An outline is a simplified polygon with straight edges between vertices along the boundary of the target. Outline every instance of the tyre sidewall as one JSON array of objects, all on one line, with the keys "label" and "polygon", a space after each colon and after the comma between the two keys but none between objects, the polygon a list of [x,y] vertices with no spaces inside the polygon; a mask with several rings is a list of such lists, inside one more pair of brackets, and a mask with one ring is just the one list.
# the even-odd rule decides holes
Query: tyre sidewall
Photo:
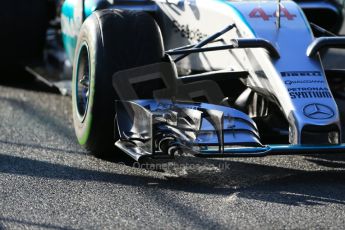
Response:
[{"label": "tyre sidewall", "polygon": [[[94,117],[93,116],[96,86],[96,82],[95,75],[96,77],[99,66],[103,61],[103,55],[99,53],[102,49],[102,42],[100,37],[100,33],[99,23],[93,23],[98,21],[92,18],[96,16],[91,16],[85,23],[80,32],[79,37],[76,48],[76,53],[74,63],[72,87],[73,118],[76,135],[80,144],[86,148],[90,148],[92,146],[87,146],[89,140],[93,135],[92,133],[93,129],[98,127],[92,127]],[[83,118],[78,115],[77,106],[76,90],[77,84],[77,78],[78,64],[80,56],[79,55],[84,45],[86,45],[88,49],[89,64],[90,72],[90,76],[89,99],[85,116]]]},{"label": "tyre sidewall", "polygon": [[[118,71],[154,63],[160,61],[163,56],[163,47],[162,40],[159,28],[151,16],[142,12],[132,12],[112,10],[102,10],[94,13],[83,22],[78,39],[74,63],[73,78],[73,115],[75,130],[77,136],[80,144],[85,147],[99,157],[110,155],[115,149],[114,144],[115,140],[114,135],[115,101],[119,99],[112,85],[112,75]],[[87,45],[89,51],[90,83],[89,101],[84,120],[80,119],[77,112],[76,95],[76,84],[79,54],[83,44]]]}]

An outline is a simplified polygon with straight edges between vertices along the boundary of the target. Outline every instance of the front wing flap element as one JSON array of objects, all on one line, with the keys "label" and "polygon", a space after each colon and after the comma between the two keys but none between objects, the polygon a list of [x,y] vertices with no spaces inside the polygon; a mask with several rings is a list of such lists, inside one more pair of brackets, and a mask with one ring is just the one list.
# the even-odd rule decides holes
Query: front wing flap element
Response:
[{"label": "front wing flap element", "polygon": [[117,113],[115,125],[120,138],[115,145],[136,160],[144,156],[156,157],[161,156],[171,157],[176,154],[189,153],[196,155],[216,151],[220,154],[225,154],[225,149],[230,152],[239,148],[261,149],[265,152],[265,147],[261,145],[259,134],[256,126],[253,120],[247,115],[233,108],[211,104],[201,103],[173,102],[168,100],[154,101],[156,100],[137,100],[133,101],[116,101],[116,108]]}]

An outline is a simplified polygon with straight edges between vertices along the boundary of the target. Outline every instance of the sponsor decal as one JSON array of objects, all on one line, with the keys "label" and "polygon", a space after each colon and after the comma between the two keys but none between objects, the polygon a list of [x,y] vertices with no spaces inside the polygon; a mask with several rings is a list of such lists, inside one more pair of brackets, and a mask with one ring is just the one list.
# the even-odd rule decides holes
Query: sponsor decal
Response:
[{"label": "sponsor decal", "polygon": [[322,76],[322,73],[319,71],[291,71],[287,72],[281,72],[281,76],[284,77],[307,77]]},{"label": "sponsor decal", "polygon": [[175,19],[173,22],[175,30],[175,32],[179,32],[180,33],[182,37],[188,38],[189,40],[196,41],[200,41],[207,37],[207,35],[202,33],[199,29],[194,30],[189,27],[189,25],[180,25]]},{"label": "sponsor decal", "polygon": [[332,98],[332,95],[328,89],[329,88],[321,87],[305,87],[301,88],[290,88],[288,89],[289,93],[291,99],[296,99],[315,98]]},{"label": "sponsor decal", "polygon": [[316,103],[312,103],[314,104],[310,104],[306,105],[303,109],[303,112],[305,116],[311,119],[319,119],[319,120],[323,119],[327,119],[332,118],[335,114],[333,110],[333,109],[328,106],[322,104]]},{"label": "sponsor decal", "polygon": [[285,83],[286,85],[301,84],[322,84],[325,82],[322,80],[286,80]]},{"label": "sponsor decal", "polygon": [[[278,12],[275,12],[271,14],[267,14],[261,7],[257,7],[252,10],[249,15],[250,18],[261,18],[265,21],[267,21],[271,18],[276,17],[276,16]],[[288,19],[289,20],[295,20],[293,19],[297,16],[295,14],[291,14],[285,7],[281,7],[281,11],[280,13],[281,17],[284,17]]]}]

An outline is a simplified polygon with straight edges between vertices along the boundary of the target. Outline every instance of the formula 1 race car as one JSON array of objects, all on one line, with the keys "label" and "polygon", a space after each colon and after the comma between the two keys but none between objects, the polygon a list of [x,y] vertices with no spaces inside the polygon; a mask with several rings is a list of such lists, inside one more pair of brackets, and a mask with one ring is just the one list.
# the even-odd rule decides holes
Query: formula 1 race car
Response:
[{"label": "formula 1 race car", "polygon": [[[148,0],[118,1],[65,0],[61,10],[61,27],[65,58],[61,58],[65,66],[73,66],[72,97],[74,126],[79,143],[97,155],[113,154],[119,149],[136,160],[146,157],[163,158],[186,154],[202,157],[260,156],[272,154],[288,154],[345,152],[345,146],[342,142],[342,128],[338,108],[333,95],[342,95],[344,70],[324,70],[320,57],[326,48],[345,48],[345,37],[334,35],[339,31],[343,18],[340,6],[337,2],[325,1],[238,1],[216,0]],[[34,67],[27,69],[37,73]]]}]

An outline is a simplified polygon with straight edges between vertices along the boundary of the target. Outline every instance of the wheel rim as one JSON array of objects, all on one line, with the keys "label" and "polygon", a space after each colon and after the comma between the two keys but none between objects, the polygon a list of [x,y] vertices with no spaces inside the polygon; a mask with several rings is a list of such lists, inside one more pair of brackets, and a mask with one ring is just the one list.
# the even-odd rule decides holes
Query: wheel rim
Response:
[{"label": "wheel rim", "polygon": [[83,121],[84,120],[87,113],[88,106],[90,93],[90,72],[89,53],[88,46],[84,43],[81,47],[78,57],[76,76],[75,86],[76,94],[76,103],[78,116],[81,121]]}]

